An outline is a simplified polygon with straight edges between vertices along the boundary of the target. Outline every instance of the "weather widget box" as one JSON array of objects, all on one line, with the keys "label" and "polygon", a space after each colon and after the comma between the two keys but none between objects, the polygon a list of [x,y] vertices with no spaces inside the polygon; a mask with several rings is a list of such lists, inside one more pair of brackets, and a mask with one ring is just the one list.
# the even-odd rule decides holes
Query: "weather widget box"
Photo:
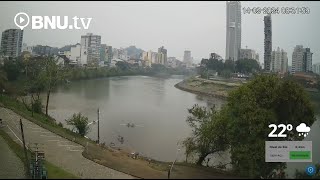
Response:
[{"label": "weather widget box", "polygon": [[312,162],[312,141],[265,141],[265,162]]}]

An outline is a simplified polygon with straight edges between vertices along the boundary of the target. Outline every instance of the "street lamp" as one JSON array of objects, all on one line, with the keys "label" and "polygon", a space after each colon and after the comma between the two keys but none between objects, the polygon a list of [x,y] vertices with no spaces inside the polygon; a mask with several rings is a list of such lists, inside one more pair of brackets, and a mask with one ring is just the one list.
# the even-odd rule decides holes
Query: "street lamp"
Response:
[{"label": "street lamp", "polygon": [[174,164],[177,160],[179,150],[180,151],[179,145],[177,142],[177,148],[176,155],[175,159],[172,164],[169,171],[168,172],[168,179],[170,179],[170,175]]}]

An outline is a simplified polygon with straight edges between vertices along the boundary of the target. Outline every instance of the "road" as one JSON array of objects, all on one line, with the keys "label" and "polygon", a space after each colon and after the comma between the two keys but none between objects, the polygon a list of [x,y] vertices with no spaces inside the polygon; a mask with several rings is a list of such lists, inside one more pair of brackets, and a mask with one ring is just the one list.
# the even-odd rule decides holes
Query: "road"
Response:
[{"label": "road", "polygon": [[34,143],[38,143],[40,148],[45,151],[45,156],[46,160],[67,171],[81,178],[96,179],[96,178],[107,179],[130,179],[135,178],[131,176],[114,170],[98,164],[94,162],[83,157],[82,154],[84,147],[80,145],[59,136],[29,121],[23,118],[15,113],[9,109],[4,108],[0,106],[0,115],[4,122],[5,127],[5,131],[11,136],[13,140],[21,144],[22,144],[20,126],[19,121],[21,117],[24,127],[25,139],[27,146],[34,146]]}]

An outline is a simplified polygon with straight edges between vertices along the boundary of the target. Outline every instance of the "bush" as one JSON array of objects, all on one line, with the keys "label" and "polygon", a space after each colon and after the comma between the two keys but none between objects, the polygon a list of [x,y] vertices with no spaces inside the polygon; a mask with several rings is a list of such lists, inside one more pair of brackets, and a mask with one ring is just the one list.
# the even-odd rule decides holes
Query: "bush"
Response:
[{"label": "bush", "polygon": [[37,99],[32,105],[33,111],[36,113],[40,113],[38,114],[42,113],[42,104],[40,99]]},{"label": "bush", "polygon": [[59,121],[58,126],[63,128],[63,124],[60,122]]},{"label": "bush", "polygon": [[89,128],[88,123],[88,118],[84,116],[80,113],[76,114],[73,114],[73,116],[65,121],[68,123],[66,124],[74,126],[74,128],[76,128],[78,132],[81,136],[85,136],[88,132]]}]

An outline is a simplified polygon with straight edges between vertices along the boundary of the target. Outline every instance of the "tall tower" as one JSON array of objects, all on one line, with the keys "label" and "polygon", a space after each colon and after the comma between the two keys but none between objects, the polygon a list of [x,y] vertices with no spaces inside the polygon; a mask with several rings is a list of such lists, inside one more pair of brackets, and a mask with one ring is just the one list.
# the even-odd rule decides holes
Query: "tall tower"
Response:
[{"label": "tall tower", "polygon": [[227,1],[226,4],[226,31],[227,29],[226,36],[226,56],[225,60],[230,59],[235,61],[239,59],[239,54],[241,47],[241,5],[240,1]]},{"label": "tall tower", "polygon": [[100,57],[101,39],[101,36],[97,35],[93,35],[92,33],[87,33],[86,35],[82,35],[81,38],[81,64],[84,65],[93,66],[97,66],[99,65]]},{"label": "tall tower", "polygon": [[159,58],[162,60],[158,63],[165,65],[167,64],[167,49],[164,48],[164,46],[160,46],[162,47],[158,48],[158,53],[161,54],[163,54],[159,56],[163,58]]},{"label": "tall tower", "polygon": [[272,44],[272,26],[271,15],[266,15],[268,16],[264,16],[264,67],[265,71],[270,71],[271,69],[270,64],[271,66],[271,62]]},{"label": "tall tower", "polygon": [[310,50],[310,48],[306,48],[304,49],[303,60],[303,68],[304,72],[308,72],[312,71],[312,57],[313,53]]},{"label": "tall tower", "polygon": [[22,48],[23,34],[23,30],[17,29],[8,29],[2,32],[0,55],[1,53],[5,56],[10,57],[16,57],[20,56]]}]

